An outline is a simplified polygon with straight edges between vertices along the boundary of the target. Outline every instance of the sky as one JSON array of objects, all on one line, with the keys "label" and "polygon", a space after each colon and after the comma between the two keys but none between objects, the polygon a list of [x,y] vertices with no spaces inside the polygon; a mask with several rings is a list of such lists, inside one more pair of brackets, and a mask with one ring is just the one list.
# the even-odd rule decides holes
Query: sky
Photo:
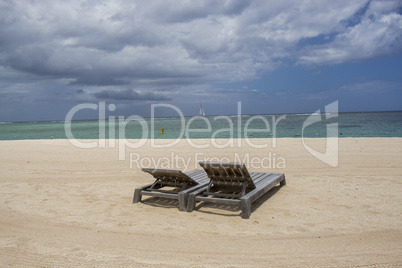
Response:
[{"label": "sky", "polygon": [[[197,115],[201,103],[207,115],[226,115],[238,113],[238,101],[244,114],[312,113],[337,100],[340,112],[402,110],[402,1],[333,0],[270,0],[262,1],[224,0],[188,1],[172,0],[140,1],[122,0],[118,1],[0,0],[0,122],[64,120],[70,110],[78,104],[114,105],[115,109],[107,112],[107,116],[138,116],[149,117],[153,111],[156,116],[177,116],[178,112],[167,105],[176,106],[185,116]],[[79,109],[72,119],[98,119],[99,109]]]}]

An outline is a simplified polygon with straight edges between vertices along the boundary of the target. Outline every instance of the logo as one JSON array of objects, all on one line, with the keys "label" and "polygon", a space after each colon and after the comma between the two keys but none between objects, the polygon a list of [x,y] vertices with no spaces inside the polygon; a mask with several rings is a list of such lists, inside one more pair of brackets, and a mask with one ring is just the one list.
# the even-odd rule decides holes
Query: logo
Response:
[{"label": "logo", "polygon": [[[243,162],[250,159],[254,163],[261,163],[260,167],[270,166],[276,168],[285,168],[286,162],[284,158],[269,151],[269,147],[277,148],[277,130],[278,124],[286,125],[286,115],[277,116],[273,115],[269,116],[256,115],[252,116],[243,116],[241,112],[241,102],[238,102],[237,115],[233,116],[216,116],[212,117],[196,116],[187,119],[179,108],[170,104],[151,104],[151,118],[146,119],[137,115],[132,115],[128,117],[120,116],[109,116],[106,120],[106,111],[113,112],[117,109],[113,103],[106,106],[105,101],[97,104],[85,103],[74,106],[66,115],[64,127],[67,139],[76,147],[87,149],[98,147],[103,148],[107,147],[112,148],[118,147],[118,160],[126,160],[128,155],[127,149],[136,149],[146,146],[152,148],[170,148],[185,140],[194,150],[193,160],[198,160],[197,153],[199,149],[212,148],[219,149],[241,147],[245,144],[249,147],[263,153],[259,160],[248,154]],[[321,115],[321,110],[317,110],[304,121],[301,132],[301,141],[304,148],[313,156],[319,160],[333,167],[338,166],[338,123],[333,119],[338,117],[338,100],[325,106],[325,113]],[[98,111],[98,138],[90,140],[79,140],[74,137],[72,125],[74,116],[85,108]],[[175,167],[179,163],[184,163],[186,167],[192,159],[184,159],[179,155],[170,158],[156,159],[151,156],[141,156],[149,158],[139,159],[140,154],[130,153],[130,167],[134,163],[152,167],[157,168],[161,165]],[[333,123],[326,123],[326,144],[324,153],[311,148],[305,141],[305,129],[314,124],[319,127],[328,120]],[[170,109],[179,115],[173,120],[177,120],[176,136],[170,139],[158,140],[161,136],[166,137],[168,130],[164,128],[156,127],[158,120],[155,116],[156,109]],[[136,124],[137,135],[135,139],[126,137],[128,124]],[[193,140],[194,135],[202,135],[208,138]],[[269,139],[269,143],[262,140],[254,139],[254,137],[261,137]],[[234,159],[243,160],[237,153]]]},{"label": "logo", "polygon": [[[304,132],[305,128],[313,124],[321,121],[322,119],[321,111],[317,110],[316,112],[309,116],[303,125],[302,130],[302,142],[305,149],[312,155],[316,158],[329,165],[333,167],[338,167],[338,153],[339,149],[338,144],[338,123],[329,123],[326,127],[327,133],[325,151],[324,153],[317,151],[310,147],[306,144],[305,139]],[[337,101],[325,106],[325,120],[328,120],[332,118],[338,117],[338,101]]]}]

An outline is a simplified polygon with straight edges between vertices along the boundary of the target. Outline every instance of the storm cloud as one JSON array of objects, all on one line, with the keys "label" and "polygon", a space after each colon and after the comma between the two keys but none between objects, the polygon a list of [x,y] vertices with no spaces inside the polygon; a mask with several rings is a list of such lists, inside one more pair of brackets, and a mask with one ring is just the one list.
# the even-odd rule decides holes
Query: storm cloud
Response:
[{"label": "storm cloud", "polygon": [[107,100],[126,100],[130,101],[141,100],[158,100],[156,101],[165,100],[170,100],[170,99],[164,96],[158,95],[152,92],[148,92],[142,93],[136,91],[132,89],[128,89],[124,90],[103,90],[94,94],[98,99]]}]

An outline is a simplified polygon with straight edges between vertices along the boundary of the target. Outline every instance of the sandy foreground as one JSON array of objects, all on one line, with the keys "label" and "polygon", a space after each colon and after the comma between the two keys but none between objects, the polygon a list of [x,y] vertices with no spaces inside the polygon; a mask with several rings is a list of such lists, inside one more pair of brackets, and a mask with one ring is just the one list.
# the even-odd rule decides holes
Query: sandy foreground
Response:
[{"label": "sandy foreground", "polygon": [[[0,266],[40,266],[63,267],[90,266],[175,267],[179,266],[212,267],[274,266],[279,267],[402,267],[402,138],[339,138],[339,162],[337,167],[332,167],[311,155],[304,147],[300,138],[279,138],[274,146],[272,139],[250,140],[256,144],[268,144],[268,148],[253,148],[243,140],[241,145],[236,141],[234,147],[216,148],[206,140],[192,141],[200,145],[210,145],[209,148],[197,149],[184,140],[169,148],[154,148],[149,141],[140,148],[114,148],[107,142],[104,148],[81,149],[64,140],[0,141]],[[146,197],[142,203],[132,205],[134,188],[153,182],[152,176],[142,172],[138,166],[172,168],[190,171],[196,167],[199,160],[227,160],[234,161],[239,159],[245,162],[249,170],[286,173],[287,186],[275,188],[253,204],[251,218],[247,220],[241,219],[239,210],[235,207],[199,203],[192,213],[178,211],[178,201]],[[307,146],[321,152],[325,152],[325,139],[306,139]],[[156,140],[157,145],[168,144],[172,140]]]}]

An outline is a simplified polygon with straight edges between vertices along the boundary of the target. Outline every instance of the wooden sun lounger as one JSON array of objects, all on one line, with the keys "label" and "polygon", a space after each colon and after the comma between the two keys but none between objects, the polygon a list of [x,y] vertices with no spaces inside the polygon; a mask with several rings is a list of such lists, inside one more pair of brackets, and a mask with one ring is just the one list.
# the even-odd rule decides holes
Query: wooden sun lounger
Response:
[{"label": "wooden sun lounger", "polygon": [[[142,171],[149,173],[155,178],[155,182],[135,189],[133,200],[133,204],[140,202],[143,195],[160,197],[174,199],[178,199],[179,203],[179,210],[184,211],[186,210],[187,202],[189,193],[207,185],[209,181],[208,177],[203,170],[194,170],[187,173],[184,173],[178,170],[152,169],[143,168]],[[170,190],[162,189],[165,187],[170,187]]]},{"label": "wooden sun lounger", "polygon": [[251,204],[279,183],[282,186],[286,184],[285,175],[281,173],[248,172],[248,171],[244,163],[240,163],[199,162],[199,164],[203,167],[210,180],[208,185],[193,192],[189,196],[187,207],[187,211],[190,212],[195,208],[195,204],[200,201],[216,203],[220,204],[237,205],[241,208],[242,213],[241,214],[242,218],[248,219],[251,215]]}]

